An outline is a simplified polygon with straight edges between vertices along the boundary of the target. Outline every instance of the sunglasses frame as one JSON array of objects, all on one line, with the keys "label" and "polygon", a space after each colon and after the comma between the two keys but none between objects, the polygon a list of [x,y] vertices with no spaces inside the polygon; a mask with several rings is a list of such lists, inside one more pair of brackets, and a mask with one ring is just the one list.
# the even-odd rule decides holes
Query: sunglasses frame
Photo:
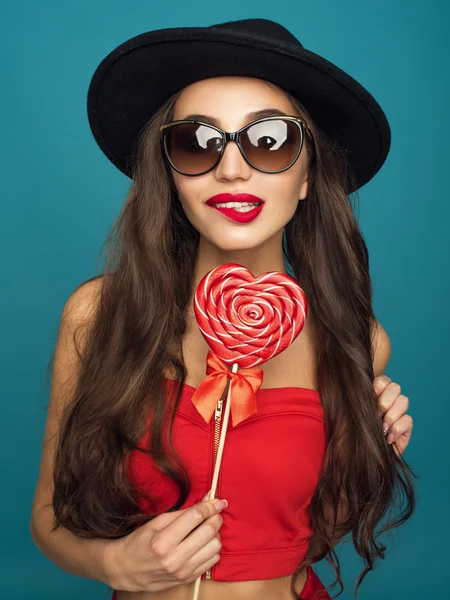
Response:
[{"label": "sunglasses frame", "polygon": [[[309,128],[306,122],[302,119],[296,116],[284,115],[273,115],[275,116],[264,117],[251,122],[235,132],[227,132],[209,123],[197,120],[174,120],[160,126],[160,136],[163,155],[174,170],[182,175],[192,177],[203,175],[213,170],[217,167],[221,160],[229,141],[235,141],[244,160],[253,168],[261,172],[269,174],[274,174],[284,172],[293,166],[300,156],[304,143],[305,133],[304,128],[306,128],[311,139],[313,139]],[[286,167],[276,171],[262,169],[256,166],[247,158],[240,142],[240,138],[243,133],[252,126],[261,122],[271,121],[272,120],[287,120],[295,123],[300,131],[300,142],[298,151],[293,161]],[[224,142],[221,151],[212,167],[199,173],[191,174],[180,171],[172,162],[168,154],[166,143],[167,137],[166,133],[168,129],[182,123],[186,123],[203,125],[211,128],[219,132]]]}]

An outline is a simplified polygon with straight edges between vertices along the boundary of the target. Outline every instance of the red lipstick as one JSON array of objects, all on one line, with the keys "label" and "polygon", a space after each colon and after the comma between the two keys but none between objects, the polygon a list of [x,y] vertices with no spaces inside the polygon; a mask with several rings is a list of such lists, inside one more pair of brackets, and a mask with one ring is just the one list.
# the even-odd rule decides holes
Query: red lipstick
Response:
[{"label": "red lipstick", "polygon": [[[241,223],[246,223],[255,219],[262,210],[264,204],[264,200],[251,194],[243,193],[238,193],[232,194],[228,193],[224,193],[213,196],[206,201],[206,204],[217,210],[233,221]],[[230,203],[230,202],[249,203],[258,203],[258,205],[251,209],[243,212],[231,207],[218,207],[217,204]]]}]

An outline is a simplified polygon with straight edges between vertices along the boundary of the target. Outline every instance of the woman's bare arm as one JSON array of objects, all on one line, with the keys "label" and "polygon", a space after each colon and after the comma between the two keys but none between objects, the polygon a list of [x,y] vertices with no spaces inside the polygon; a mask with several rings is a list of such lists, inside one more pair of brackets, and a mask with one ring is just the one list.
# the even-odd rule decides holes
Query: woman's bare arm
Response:
[{"label": "woman's bare arm", "polygon": [[[75,575],[101,581],[108,584],[110,579],[108,553],[112,541],[98,538],[84,539],[63,527],[51,533],[54,515],[52,502],[53,492],[53,460],[60,421],[63,409],[71,397],[78,374],[79,366],[79,358],[75,348],[74,336],[76,327],[82,326],[77,332],[82,334],[84,325],[88,326],[95,312],[102,279],[97,279],[88,282],[75,290],[66,303],[61,319],[53,364],[49,406],[44,438],[40,470],[33,503],[30,530],[34,542],[41,552],[62,569]],[[81,354],[83,350],[83,335],[77,337],[77,344]]]},{"label": "woman's bare arm", "polygon": [[63,526],[55,532],[50,532],[53,522],[53,505],[39,506],[33,513],[31,524],[31,534],[36,545],[43,554],[62,569],[76,576],[93,579],[111,586],[111,563],[108,552],[111,548],[111,540],[98,538],[84,539],[74,534]]}]

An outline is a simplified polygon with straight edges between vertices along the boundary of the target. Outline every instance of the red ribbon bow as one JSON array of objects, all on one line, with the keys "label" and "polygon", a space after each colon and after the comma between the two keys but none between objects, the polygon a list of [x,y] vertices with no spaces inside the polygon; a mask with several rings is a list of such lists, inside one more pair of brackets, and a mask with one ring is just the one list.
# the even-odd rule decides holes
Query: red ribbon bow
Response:
[{"label": "red ribbon bow", "polygon": [[255,392],[261,387],[263,379],[263,370],[256,368],[243,368],[234,373],[226,365],[216,354],[209,350],[207,357],[207,376],[201,383],[191,398],[193,403],[206,422],[209,422],[226,385],[228,379],[231,379],[231,409],[230,407],[233,427],[257,411]]}]

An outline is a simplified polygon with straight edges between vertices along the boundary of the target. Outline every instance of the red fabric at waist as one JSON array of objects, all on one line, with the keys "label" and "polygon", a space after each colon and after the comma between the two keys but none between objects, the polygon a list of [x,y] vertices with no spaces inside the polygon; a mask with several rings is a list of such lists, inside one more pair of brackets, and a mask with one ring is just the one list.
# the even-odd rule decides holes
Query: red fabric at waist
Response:
[{"label": "red fabric at waist", "polygon": [[[270,550],[255,550],[251,552],[224,552],[222,547],[220,554],[220,560],[213,566],[213,579],[219,581],[240,581],[270,579],[284,576],[293,573],[305,556],[308,546],[308,540],[304,540],[300,545],[285,548]],[[205,578],[203,574],[202,579]]]}]

